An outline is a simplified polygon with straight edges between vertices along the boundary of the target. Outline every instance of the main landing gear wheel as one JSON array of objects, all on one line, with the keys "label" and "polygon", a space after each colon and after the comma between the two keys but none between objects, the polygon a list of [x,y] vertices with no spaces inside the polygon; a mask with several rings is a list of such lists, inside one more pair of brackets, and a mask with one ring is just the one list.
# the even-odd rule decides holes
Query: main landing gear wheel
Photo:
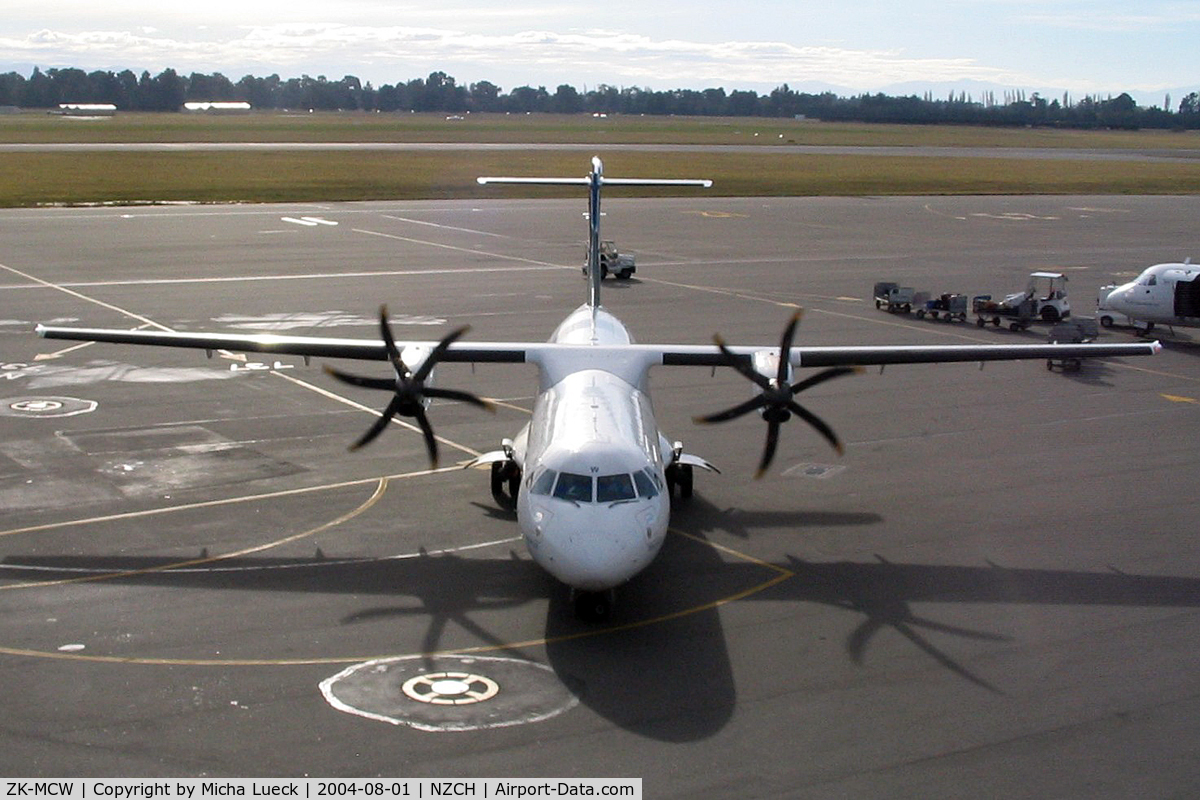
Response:
[{"label": "main landing gear wheel", "polygon": [[669,495],[673,497],[677,489],[679,498],[685,500],[689,499],[693,496],[694,475],[692,466],[688,464],[671,464],[665,471]]},{"label": "main landing gear wheel", "polygon": [[499,461],[491,463],[490,484],[491,492],[494,499],[500,507],[511,511],[516,508],[521,476],[521,471],[513,461]]},{"label": "main landing gear wheel", "polygon": [[613,594],[612,590],[597,592],[572,590],[574,610],[577,618],[582,621],[592,623],[598,623],[607,620],[611,613],[613,602]]}]

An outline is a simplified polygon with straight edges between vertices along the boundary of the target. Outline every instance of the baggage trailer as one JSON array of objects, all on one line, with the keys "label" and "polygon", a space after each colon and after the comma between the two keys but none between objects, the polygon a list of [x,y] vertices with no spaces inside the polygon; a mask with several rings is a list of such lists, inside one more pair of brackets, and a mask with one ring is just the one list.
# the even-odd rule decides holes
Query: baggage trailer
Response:
[{"label": "baggage trailer", "polygon": [[876,308],[886,310],[890,313],[908,313],[913,309],[915,291],[910,287],[903,287],[894,282],[877,282],[874,287],[874,299]]},{"label": "baggage trailer", "polygon": [[[1071,344],[1086,343],[1094,341],[1098,337],[1099,330],[1096,320],[1089,318],[1074,318],[1069,321],[1060,322],[1054,325],[1048,336],[1048,342],[1052,344],[1058,343]],[[1065,372],[1072,371],[1079,371],[1082,367],[1082,358],[1047,359],[1047,369],[1052,371],[1056,366]]]},{"label": "baggage trailer", "polygon": [[968,313],[968,299],[966,295],[953,293],[944,293],[936,297],[931,298],[927,292],[918,292],[914,297],[915,314],[919,320],[928,314],[933,319],[940,319],[946,322],[966,321]]},{"label": "baggage trailer", "polygon": [[1021,293],[1007,297],[1001,301],[993,301],[991,295],[979,295],[972,298],[972,309],[977,318],[976,323],[981,329],[989,322],[998,327],[1005,321],[1011,331],[1027,330],[1035,319],[1036,301]]}]

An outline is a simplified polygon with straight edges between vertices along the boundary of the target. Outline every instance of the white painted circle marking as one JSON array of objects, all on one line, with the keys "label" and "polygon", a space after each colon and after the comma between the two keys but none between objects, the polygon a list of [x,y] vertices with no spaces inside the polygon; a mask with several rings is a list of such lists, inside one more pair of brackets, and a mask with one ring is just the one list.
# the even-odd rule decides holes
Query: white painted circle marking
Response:
[{"label": "white painted circle marking", "polygon": [[0,416],[25,417],[40,417],[47,418],[72,416],[92,412],[99,406],[95,401],[59,396],[49,397],[14,397],[0,400]]},{"label": "white painted circle marking", "polygon": [[422,674],[409,679],[402,686],[403,693],[410,698],[419,702],[442,705],[464,705],[481,702],[493,698],[501,689],[496,682],[483,675],[460,672],[439,672]]},{"label": "white painted circle marking", "polygon": [[17,411],[42,412],[56,411],[62,408],[63,404],[59,401],[44,399],[36,399],[32,400],[20,401],[10,404],[10,408]]},{"label": "white painted circle marking", "polygon": [[336,709],[354,715],[429,732],[465,731],[521,725],[547,720],[577,705],[579,699],[567,689],[552,669],[536,662],[500,657],[456,655],[431,656],[413,655],[367,661],[347,668],[320,683],[321,694]]}]

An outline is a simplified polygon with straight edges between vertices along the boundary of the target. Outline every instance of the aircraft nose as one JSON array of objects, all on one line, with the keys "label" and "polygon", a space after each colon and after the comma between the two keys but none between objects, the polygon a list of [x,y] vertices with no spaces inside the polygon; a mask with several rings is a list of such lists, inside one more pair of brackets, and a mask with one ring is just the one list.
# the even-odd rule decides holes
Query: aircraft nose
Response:
[{"label": "aircraft nose", "polygon": [[1132,284],[1125,284],[1114,289],[1109,293],[1106,299],[1106,305],[1110,308],[1117,311],[1124,312],[1128,312],[1128,295],[1131,290]]},{"label": "aircraft nose", "polygon": [[590,591],[599,591],[611,588],[625,582],[643,566],[645,559],[629,547],[633,539],[627,532],[580,530],[559,535],[569,540],[559,551],[555,558],[555,574],[565,583],[573,588]]},{"label": "aircraft nose", "polygon": [[603,591],[623,584],[648,565],[661,546],[664,531],[658,530],[659,526],[632,519],[622,520],[620,524],[610,517],[595,525],[582,520],[555,520],[556,524],[543,525],[532,553],[546,569],[570,587],[586,591]]}]

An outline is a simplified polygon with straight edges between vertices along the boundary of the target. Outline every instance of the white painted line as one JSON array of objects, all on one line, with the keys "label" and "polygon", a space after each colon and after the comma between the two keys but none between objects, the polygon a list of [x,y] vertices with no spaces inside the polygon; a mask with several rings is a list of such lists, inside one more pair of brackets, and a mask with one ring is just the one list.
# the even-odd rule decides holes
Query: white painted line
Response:
[{"label": "white painted line", "polygon": [[390,481],[460,470],[459,466],[455,465],[434,470],[427,469],[378,477],[337,482],[250,495],[231,497],[121,513],[87,518],[80,518],[0,531],[0,537],[39,532],[77,526],[85,526],[121,520],[141,518],[190,510],[240,504],[366,485],[381,480]]},{"label": "white painted line", "polygon": [[[234,283],[264,281],[289,281],[417,276],[451,274],[475,274],[529,272],[572,269],[558,265],[519,266],[446,268],[436,268],[416,270],[393,270],[270,275],[251,275],[222,277],[118,280],[62,283],[54,288],[64,289],[68,287],[81,288],[133,286]],[[0,287],[0,291],[37,288],[42,286],[15,285]],[[480,251],[467,251],[475,254]]]},{"label": "white painted line", "polygon": [[486,256],[497,259],[514,261],[546,267],[575,270],[578,266],[565,266],[537,260],[461,247],[396,235],[362,229],[352,229],[353,232],[417,244],[466,253],[476,256]]},{"label": "white painted line", "polygon": [[68,353],[94,345],[97,342],[82,342],[82,343],[72,346],[66,348],[52,353],[40,354],[34,355],[34,362],[54,359],[58,358]]},{"label": "white painted line", "polygon": [[288,223],[310,227],[316,227],[319,223],[304,218],[282,217],[281,220]]},{"label": "white painted line", "polygon": [[316,225],[337,226],[339,222],[323,219],[325,218],[305,216],[305,217],[298,218],[302,221]]},{"label": "white painted line", "polygon": [[467,228],[445,225],[404,217],[386,214],[379,215],[384,218],[411,224],[427,226],[440,229],[462,232],[476,235],[507,239],[514,238],[507,235]]},{"label": "white painted line", "polygon": [[[403,553],[383,556],[298,561],[284,564],[276,563],[236,566],[195,566],[175,568],[165,568],[160,571],[172,574],[201,574],[266,572],[326,568],[409,560],[455,554],[475,550],[517,543],[523,539],[520,535],[469,545],[418,552]],[[6,563],[4,567],[6,571],[34,573],[45,573],[87,575],[101,575],[120,574],[109,568],[71,567]],[[219,559],[229,558],[220,555]]]},{"label": "white painted line", "polygon": [[83,301],[103,307],[140,321],[146,326],[156,328],[163,331],[171,332],[171,329],[148,318],[114,305],[99,300],[42,279],[0,263],[0,268],[33,282],[45,288],[50,288],[64,293]]}]

